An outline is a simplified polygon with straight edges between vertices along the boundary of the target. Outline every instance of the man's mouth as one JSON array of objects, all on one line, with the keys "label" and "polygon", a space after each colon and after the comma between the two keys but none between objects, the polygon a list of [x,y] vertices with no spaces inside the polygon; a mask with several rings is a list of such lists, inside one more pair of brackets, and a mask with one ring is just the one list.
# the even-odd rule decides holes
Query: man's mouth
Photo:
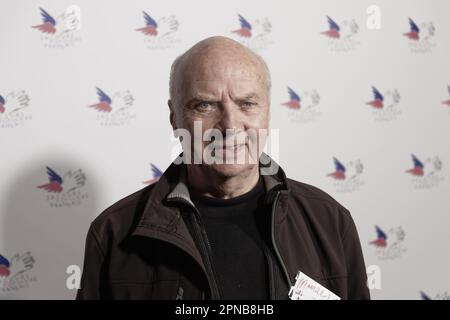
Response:
[{"label": "man's mouth", "polygon": [[228,144],[220,145],[213,145],[214,147],[213,155],[218,157],[221,153],[221,156],[225,156],[226,158],[236,156],[243,152],[245,149],[247,145],[246,143],[241,143],[243,144],[236,144],[226,145]]},{"label": "man's mouth", "polygon": [[230,151],[239,150],[247,145],[245,144],[235,144],[233,145],[224,145],[222,149],[225,151]]}]

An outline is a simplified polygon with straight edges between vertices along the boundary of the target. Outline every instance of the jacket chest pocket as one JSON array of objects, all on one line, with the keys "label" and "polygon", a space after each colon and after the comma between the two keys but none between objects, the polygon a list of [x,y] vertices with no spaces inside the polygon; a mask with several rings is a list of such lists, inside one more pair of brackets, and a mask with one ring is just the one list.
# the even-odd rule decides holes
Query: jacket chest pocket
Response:
[{"label": "jacket chest pocket", "polygon": [[112,299],[128,300],[169,300],[200,299],[202,298],[202,292],[197,288],[188,282],[182,280],[176,279],[174,280],[158,280],[151,283],[141,283],[119,282],[110,284],[111,289],[110,291]]},{"label": "jacket chest pocket", "polygon": [[176,280],[158,280],[151,283],[142,283],[120,282],[110,283],[110,293],[112,299],[124,299],[137,300],[141,299],[172,300],[176,299],[180,294],[182,299],[184,296],[184,289],[180,286],[180,282],[177,278]]}]

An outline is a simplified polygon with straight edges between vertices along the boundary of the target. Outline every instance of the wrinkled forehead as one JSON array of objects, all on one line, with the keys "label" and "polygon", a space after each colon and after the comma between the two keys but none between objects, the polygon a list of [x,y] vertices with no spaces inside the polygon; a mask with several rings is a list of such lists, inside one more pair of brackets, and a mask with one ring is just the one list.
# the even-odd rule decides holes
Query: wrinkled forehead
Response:
[{"label": "wrinkled forehead", "polygon": [[199,59],[191,61],[187,61],[185,69],[182,76],[185,93],[196,91],[206,91],[211,92],[222,89],[225,87],[230,90],[238,92],[247,90],[251,88],[254,90],[264,90],[267,79],[264,70],[258,61],[256,61],[250,57],[238,57],[234,58],[231,56],[203,56]]}]

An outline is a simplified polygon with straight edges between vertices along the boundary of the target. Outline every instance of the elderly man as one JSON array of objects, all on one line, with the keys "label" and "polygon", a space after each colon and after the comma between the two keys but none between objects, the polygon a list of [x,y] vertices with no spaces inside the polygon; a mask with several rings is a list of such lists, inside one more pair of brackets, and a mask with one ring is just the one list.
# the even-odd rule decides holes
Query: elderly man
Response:
[{"label": "elderly man", "polygon": [[170,79],[170,121],[176,136],[180,137],[184,153],[164,172],[159,181],[125,198],[107,209],[93,222],[87,235],[84,268],[77,299],[286,299],[298,273],[303,273],[342,299],[369,299],[364,262],[356,228],[349,212],[332,198],[317,188],[289,179],[278,165],[263,152],[269,126],[270,78],[268,68],[261,58],[237,42],[224,37],[212,37],[198,43],[173,62]]}]

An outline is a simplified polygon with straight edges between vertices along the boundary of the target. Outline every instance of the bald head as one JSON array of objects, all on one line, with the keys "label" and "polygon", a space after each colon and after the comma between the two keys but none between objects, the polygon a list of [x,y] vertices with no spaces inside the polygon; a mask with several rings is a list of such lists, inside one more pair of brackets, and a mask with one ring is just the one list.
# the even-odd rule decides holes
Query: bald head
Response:
[{"label": "bald head", "polygon": [[271,82],[270,77],[270,73],[264,60],[258,55],[238,42],[223,36],[214,36],[201,41],[196,44],[176,59],[172,65],[170,75],[170,99],[174,105],[180,104],[180,96],[183,90],[182,86],[188,86],[190,81],[198,81],[216,76],[220,73],[224,73],[231,72],[231,69],[238,69],[248,77],[264,83],[267,89],[268,97],[270,93]]}]

